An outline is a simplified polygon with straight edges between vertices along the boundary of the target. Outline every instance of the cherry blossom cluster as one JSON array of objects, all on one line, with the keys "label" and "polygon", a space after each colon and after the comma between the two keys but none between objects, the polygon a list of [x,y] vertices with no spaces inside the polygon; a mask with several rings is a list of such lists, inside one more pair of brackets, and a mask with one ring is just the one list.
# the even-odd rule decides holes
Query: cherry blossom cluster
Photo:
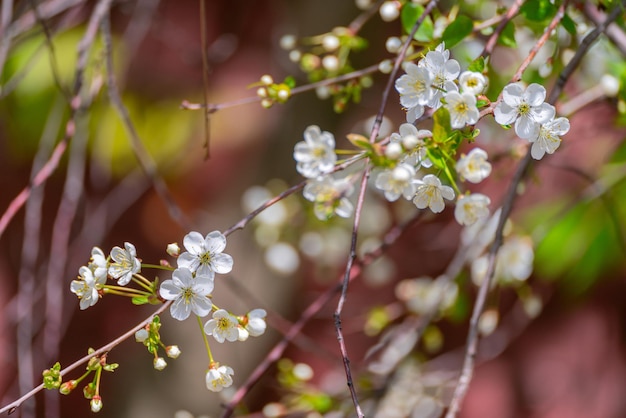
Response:
[{"label": "cherry blossom cluster", "polygon": [[[264,309],[254,309],[244,315],[238,316],[214,304],[212,296],[216,274],[229,274],[233,266],[233,258],[223,252],[226,246],[226,237],[220,231],[213,231],[204,236],[198,232],[192,231],[183,238],[183,245],[186,251],[181,253],[178,244],[168,244],[167,253],[176,258],[176,269],[163,259],[159,265],[144,264],[138,257],[135,246],[127,242],[123,247],[113,247],[108,258],[98,246],[92,249],[90,263],[79,268],[79,277],[71,282],[70,289],[78,297],[81,310],[94,306],[106,293],[131,297],[134,304],[169,302],[171,317],[182,322],[194,314],[202,328],[210,364],[206,373],[206,385],[209,390],[216,392],[232,385],[233,369],[214,360],[206,336],[212,336],[218,343],[241,341],[264,334],[266,326]],[[177,345],[163,345],[159,333],[160,321],[157,315],[152,322],[134,333],[136,341],[145,345],[154,358],[154,369],[163,370],[168,364],[158,353],[163,348],[168,358],[177,358],[181,352]],[[159,284],[158,279],[151,281],[141,274],[142,267],[171,271],[171,277]],[[202,324],[201,320],[209,315],[212,317]],[[107,284],[108,279],[115,280],[117,284]],[[128,283],[135,283],[138,288],[130,287]]]}]

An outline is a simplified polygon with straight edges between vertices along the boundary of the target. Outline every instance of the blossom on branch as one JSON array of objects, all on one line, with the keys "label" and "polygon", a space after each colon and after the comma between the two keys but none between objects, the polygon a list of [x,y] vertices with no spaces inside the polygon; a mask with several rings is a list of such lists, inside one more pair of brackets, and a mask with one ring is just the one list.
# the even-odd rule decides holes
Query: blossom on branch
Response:
[{"label": "blossom on branch", "polygon": [[336,179],[329,175],[312,180],[310,180],[304,188],[303,195],[306,199],[314,203],[314,212],[317,218],[324,221],[327,220],[335,214],[341,217],[347,218],[353,213],[353,205],[347,197],[351,195],[353,191],[353,186],[347,178]]},{"label": "blossom on branch", "polygon": [[377,188],[384,191],[385,198],[391,202],[395,201],[401,196],[410,200],[416,192],[415,176],[416,172],[412,165],[401,163],[395,167],[381,172],[377,176],[375,184]]},{"label": "blossom on branch", "polygon": [[519,83],[511,83],[505,87],[502,93],[502,101],[494,108],[494,115],[496,122],[502,125],[509,125],[515,123],[515,132],[520,138],[527,139],[532,138],[537,136],[540,125],[547,122],[555,116],[555,108],[548,103],[544,103],[546,96],[546,91],[544,87],[535,83],[529,85],[526,89]]},{"label": "blossom on branch", "polygon": [[231,386],[233,382],[232,377],[234,373],[233,368],[226,366],[221,366],[217,363],[212,364],[206,374],[206,385],[209,390],[215,392],[219,392],[223,389]]},{"label": "blossom on branch", "polygon": [[183,240],[183,244],[187,252],[182,253],[177,259],[178,268],[185,268],[199,276],[208,276],[212,281],[216,273],[227,274],[232,270],[233,260],[230,255],[222,253],[226,246],[226,238],[220,231],[212,231],[204,237],[198,232],[192,231],[185,236]]},{"label": "blossom on branch", "polygon": [[534,159],[539,160],[547,153],[552,155],[559,146],[560,146],[561,140],[560,136],[564,135],[570,130],[570,124],[568,119],[564,117],[558,117],[560,118],[553,119],[541,125],[539,129],[537,137],[530,138],[529,140],[532,144],[531,155]]},{"label": "blossom on branch", "polygon": [[214,287],[214,282],[211,276],[196,275],[195,278],[189,269],[183,267],[175,270],[172,274],[172,279],[166,280],[161,284],[159,292],[160,296],[164,299],[174,301],[170,307],[170,311],[173,318],[181,321],[187,319],[192,312],[198,316],[203,317],[208,315],[212,309],[212,303],[209,297]]},{"label": "blossom on branch", "polygon": [[93,306],[98,302],[99,298],[98,290],[102,288],[106,281],[106,276],[96,277],[93,272],[89,267],[83,266],[79,270],[79,276],[78,280],[74,280],[71,282],[70,289],[72,293],[76,294],[80,301],[79,304],[81,310],[84,310],[91,306]]},{"label": "blossom on branch", "polygon": [[476,98],[473,94],[465,92],[463,94],[456,91],[450,91],[445,95],[446,107],[450,114],[451,127],[455,129],[459,129],[463,128],[467,125],[473,125],[478,121],[479,113],[476,103]]},{"label": "blossom on branch", "polygon": [[480,148],[473,148],[467,155],[462,154],[460,159],[456,162],[455,168],[462,180],[466,180],[472,183],[478,183],[488,177],[491,172],[492,168],[491,164],[487,160],[488,156],[486,152]]},{"label": "blossom on branch", "polygon": [[212,335],[218,342],[222,343],[226,340],[232,342],[238,340],[239,336],[239,323],[237,317],[231,314],[227,311],[223,309],[218,309],[213,314],[211,319],[204,325],[204,330],[207,335]]},{"label": "blossom on branch", "polygon": [[420,209],[428,207],[435,213],[442,212],[445,207],[444,198],[448,200],[454,199],[455,194],[453,189],[448,186],[442,185],[440,180],[434,175],[430,174],[425,176],[422,180],[416,180],[417,184],[417,188],[415,196],[413,199],[414,204]]},{"label": "blossom on branch", "polygon": [[400,159],[400,162],[406,163],[418,168],[422,166],[427,168],[432,166],[432,163],[427,155],[427,150],[425,142],[422,138],[432,137],[432,132],[428,130],[418,130],[412,123],[402,123],[399,128],[399,133],[392,133],[390,137],[390,144],[398,143],[401,144],[405,152],[405,156]]},{"label": "blossom on branch", "polygon": [[460,225],[471,225],[477,222],[478,220],[486,218],[489,216],[489,211],[488,206],[491,202],[488,196],[478,193],[460,197],[456,204],[455,211],[455,218]]},{"label": "blossom on branch", "polygon": [[318,126],[313,125],[306,128],[304,132],[304,137],[305,141],[298,142],[295,146],[293,156],[297,163],[296,168],[299,173],[308,178],[314,178],[332,172],[337,159],[335,152],[335,139],[331,132],[322,131]]},{"label": "blossom on branch", "polygon": [[115,279],[117,279],[120,286],[124,286],[129,283],[133,275],[141,271],[141,264],[136,255],[136,250],[133,244],[126,242],[124,244],[124,249],[117,246],[111,250],[111,258],[115,261],[108,266],[108,274]]},{"label": "blossom on branch", "polygon": [[485,89],[487,82],[486,78],[481,73],[469,71],[464,71],[459,77],[458,81],[462,92],[467,93],[474,95],[478,95],[482,93]]}]

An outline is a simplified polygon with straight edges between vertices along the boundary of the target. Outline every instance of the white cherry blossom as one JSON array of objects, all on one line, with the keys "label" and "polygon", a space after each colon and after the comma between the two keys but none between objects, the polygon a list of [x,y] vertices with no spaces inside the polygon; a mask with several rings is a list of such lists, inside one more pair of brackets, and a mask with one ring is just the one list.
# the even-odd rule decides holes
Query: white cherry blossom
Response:
[{"label": "white cherry blossom", "polygon": [[546,97],[546,91],[544,87],[536,83],[530,84],[525,90],[521,83],[511,83],[504,88],[502,95],[502,101],[498,104],[494,110],[494,115],[496,122],[502,125],[509,125],[515,123],[515,132],[520,138],[527,139],[532,138],[537,136],[540,124],[547,122],[553,118],[555,114],[555,110],[553,106],[544,102]]},{"label": "white cherry blossom", "polygon": [[163,299],[174,301],[170,308],[170,312],[173,318],[181,321],[187,319],[192,312],[198,316],[203,317],[208,315],[212,309],[212,303],[209,297],[214,287],[214,282],[212,278],[208,276],[196,275],[195,278],[189,269],[183,267],[175,270],[172,274],[172,279],[163,281],[160,287],[159,294]]},{"label": "white cherry blossom", "polygon": [[442,212],[445,207],[444,198],[448,200],[454,199],[455,194],[453,189],[448,186],[442,185],[440,180],[434,175],[430,174],[425,176],[422,180],[416,180],[417,184],[416,193],[413,202],[420,210],[428,207],[435,213]]},{"label": "white cherry blossom", "polygon": [[239,334],[239,323],[237,317],[231,314],[227,311],[223,309],[218,309],[213,314],[211,319],[207,321],[204,327],[204,330],[207,335],[212,335],[218,342],[222,343],[226,340],[231,342],[238,340]]},{"label": "white cherry blossom", "polygon": [[406,73],[396,80],[395,85],[396,89],[400,95],[400,103],[407,111],[407,122],[413,122],[418,118],[422,116],[424,112],[424,107],[431,99],[435,92],[432,86],[434,81],[433,76],[428,70],[413,63],[407,63],[405,67]]},{"label": "white cherry blossom", "polygon": [[213,392],[219,392],[223,389],[231,386],[233,382],[232,377],[234,373],[233,368],[226,366],[221,366],[217,364],[212,364],[206,374],[205,381],[206,379],[206,385],[209,390]]},{"label": "white cherry blossom", "polygon": [[473,95],[478,95],[482,93],[485,89],[487,81],[483,74],[476,72],[466,71],[461,73],[459,77],[459,83],[461,91],[465,93],[469,93]]},{"label": "white cherry blossom", "polygon": [[488,207],[490,203],[489,197],[479,193],[476,193],[465,196],[463,196],[457,201],[455,209],[455,218],[460,225],[471,225],[477,222],[478,220],[486,218],[489,216],[489,211]]},{"label": "white cherry blossom", "polygon": [[79,270],[79,276],[78,280],[74,280],[71,282],[70,289],[72,293],[76,294],[80,301],[79,304],[81,310],[84,310],[91,306],[93,306],[98,302],[99,298],[98,290],[102,288],[106,281],[106,276],[102,277],[96,277],[90,268],[86,266],[82,266]]},{"label": "white cherry blossom", "polygon": [[391,202],[396,201],[401,195],[406,199],[411,199],[415,193],[416,189],[415,176],[416,172],[413,166],[404,163],[400,163],[396,167],[380,172],[377,177],[375,184],[377,188],[384,191],[385,198]]},{"label": "white cherry blossom", "polygon": [[570,124],[568,119],[564,117],[560,117],[541,124],[537,137],[528,140],[532,142],[531,155],[533,158],[538,160],[542,158],[546,153],[551,154],[560,146],[561,140],[560,136],[564,135],[570,130]]},{"label": "white cherry blossom", "polygon": [[346,218],[351,216],[354,207],[348,198],[353,193],[353,186],[347,178],[336,179],[331,176],[325,176],[316,179],[310,180],[304,188],[303,195],[306,199],[314,203],[314,212],[317,218],[321,220],[326,220],[333,216],[333,214]]},{"label": "white cherry blossom", "polygon": [[314,178],[332,172],[337,159],[335,152],[335,139],[331,132],[322,131],[318,126],[312,125],[305,129],[303,136],[305,140],[297,143],[294,148],[293,156],[297,163],[296,168],[299,173],[308,178]]},{"label": "white cherry blossom", "polygon": [[432,132],[428,130],[418,130],[412,123],[402,123],[399,128],[399,133],[392,133],[390,137],[390,143],[400,143],[405,151],[405,156],[400,159],[401,162],[409,164],[418,168],[422,166],[427,168],[432,166],[432,162],[428,159],[426,145],[423,138],[432,137]]},{"label": "white cherry blossom", "polygon": [[473,94],[465,92],[463,94],[456,91],[450,91],[445,95],[446,107],[450,114],[451,127],[455,129],[460,129],[468,125],[473,125],[478,121],[479,113],[476,103],[476,98]]},{"label": "white cherry blossom", "polygon": [[418,63],[418,67],[426,69],[432,76],[432,83],[435,87],[427,105],[432,108],[436,109],[441,106],[440,100],[443,96],[445,92],[457,91],[459,89],[453,81],[460,75],[460,65],[455,59],[449,59],[450,51],[445,48],[445,43],[440,43],[434,51],[429,51],[423,59]]},{"label": "white cherry blossom", "polygon": [[106,280],[108,272],[109,263],[104,253],[101,249],[97,247],[93,247],[91,254],[91,260],[88,267],[91,269],[96,279],[102,279]]},{"label": "white cherry blossom", "polygon": [[490,175],[492,168],[491,164],[487,160],[488,156],[486,152],[480,148],[474,148],[466,155],[463,153],[457,162],[455,168],[462,180],[466,180],[472,183],[479,183]]},{"label": "white cherry blossom", "polygon": [[204,237],[198,232],[192,231],[185,236],[183,240],[183,244],[187,252],[182,253],[177,259],[177,264],[179,268],[186,268],[193,272],[198,276],[207,276],[213,280],[215,273],[222,274],[227,274],[232,270],[233,264],[232,256],[222,253],[226,246],[226,238],[220,231],[212,231]]},{"label": "white cherry blossom", "polygon": [[117,246],[111,250],[111,257],[114,261],[108,266],[108,274],[115,279],[117,279],[120,286],[124,286],[129,283],[133,275],[134,274],[140,272],[141,268],[141,264],[136,255],[136,250],[133,244],[126,242],[124,244],[124,249]]}]

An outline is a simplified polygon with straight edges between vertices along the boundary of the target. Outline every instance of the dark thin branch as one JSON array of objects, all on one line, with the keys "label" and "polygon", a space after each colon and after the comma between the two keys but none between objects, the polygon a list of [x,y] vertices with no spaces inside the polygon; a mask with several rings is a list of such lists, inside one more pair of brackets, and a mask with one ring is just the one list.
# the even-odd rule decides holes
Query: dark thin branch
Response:
[{"label": "dark thin branch", "polygon": [[137,160],[145,173],[151,181],[155,190],[165,205],[171,218],[184,228],[190,230],[190,225],[184,214],[176,203],[163,179],[159,174],[155,163],[146,150],[138,134],[127,110],[123,103],[116,83],[112,59],[112,42],[111,38],[109,18],[107,13],[106,17],[101,22],[101,28],[105,46],[106,56],[107,82],[109,98],[113,106],[118,113],[127,132],[131,146]]},{"label": "dark thin branch", "polygon": [[[203,105],[207,109],[208,97],[209,81],[208,76],[210,68],[209,69],[208,50],[208,44],[206,7],[205,0],[200,0],[200,16],[201,38],[201,46],[203,90]],[[205,149],[205,160],[210,158],[210,112],[204,112],[204,128],[205,140],[203,146]]]},{"label": "dark thin branch", "polygon": [[523,0],[516,0],[512,6],[508,10],[496,28],[494,32],[490,37],[485,45],[483,50],[480,55],[485,58],[491,55],[499,37],[502,32],[507,24],[512,20],[519,11],[520,8],[523,3]]}]

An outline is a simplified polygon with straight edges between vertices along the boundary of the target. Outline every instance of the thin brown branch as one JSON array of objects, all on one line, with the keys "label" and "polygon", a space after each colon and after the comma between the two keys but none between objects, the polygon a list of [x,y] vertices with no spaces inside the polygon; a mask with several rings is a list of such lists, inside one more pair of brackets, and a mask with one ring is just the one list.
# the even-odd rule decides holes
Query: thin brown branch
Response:
[{"label": "thin brown branch", "polygon": [[[201,48],[203,84],[203,105],[207,109],[209,81],[208,78],[209,70],[207,28],[206,19],[207,21],[205,0],[200,0],[200,15],[201,37]],[[205,149],[205,160],[210,158],[210,112],[204,112],[204,128],[205,140],[203,146]]]},{"label": "thin brown branch", "polygon": [[519,11],[520,8],[523,3],[523,0],[516,0],[513,5],[509,8],[507,12],[501,19],[493,34],[489,38],[480,56],[486,57],[491,55],[499,37],[502,32],[507,24],[512,20]]},{"label": "thin brown branch", "polygon": [[[481,285],[470,321],[470,328],[468,333],[466,353],[462,369],[446,418],[454,418],[459,410],[472,378],[479,337],[478,328],[478,322],[484,308],[487,296],[495,271],[495,257],[502,243],[504,226],[512,210],[517,193],[517,189],[531,163],[530,146],[525,156],[519,164],[505,196],[501,215],[496,232],[495,238],[489,253],[487,274]],[[620,8],[616,7],[603,24],[599,26],[584,39],[574,57],[559,75],[558,81],[549,96],[547,101],[553,104],[559,96],[566,82],[571,76],[594,41],[620,13]],[[559,8],[555,17],[538,43],[547,38],[553,29],[563,17],[568,3],[566,0]],[[521,78],[521,70],[533,59],[529,57],[522,65],[516,74]],[[541,46],[536,45],[532,50],[537,50]]]},{"label": "thin brown branch", "polygon": [[149,177],[155,190],[165,205],[171,218],[187,230],[190,229],[190,225],[184,214],[177,204],[159,173],[154,162],[143,145],[127,110],[123,103],[116,83],[113,65],[112,50],[112,44],[109,19],[107,14],[105,18],[101,20],[101,28],[105,46],[106,63],[107,73],[107,83],[109,99],[117,112],[127,132],[134,155],[147,176]]},{"label": "thin brown branch", "polygon": [[[339,284],[329,288],[323,293],[304,310],[300,317],[292,326],[279,343],[277,343],[274,347],[248,377],[245,383],[240,386],[227,405],[222,415],[222,418],[227,418],[231,416],[235,408],[269,368],[274,363],[279,360],[289,344],[302,330],[305,324],[310,320],[341,290],[342,286]],[[393,228],[387,233],[383,239],[383,243],[375,250],[365,255],[359,260],[353,266],[349,280],[353,280],[360,275],[362,268],[368,265],[381,255],[401,237],[402,233],[414,225],[419,218],[419,213],[412,220],[401,226],[397,226]]]}]

